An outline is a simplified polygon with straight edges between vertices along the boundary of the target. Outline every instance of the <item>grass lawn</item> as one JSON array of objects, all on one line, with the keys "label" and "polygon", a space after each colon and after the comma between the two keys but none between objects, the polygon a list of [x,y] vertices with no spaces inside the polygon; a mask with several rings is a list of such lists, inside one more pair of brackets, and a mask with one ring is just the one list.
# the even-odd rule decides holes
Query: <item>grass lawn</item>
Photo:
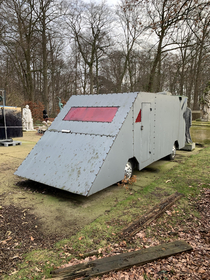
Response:
[{"label": "grass lawn", "polygon": [[[184,156],[175,161],[174,167],[158,175],[154,181],[145,186],[135,188],[136,181],[132,185],[120,186],[126,189],[127,195],[123,200],[117,201],[117,199],[111,208],[95,220],[85,226],[74,235],[67,239],[61,240],[55,244],[51,249],[45,249],[31,250],[20,258],[17,268],[12,269],[9,275],[3,275],[1,279],[39,279],[50,278],[50,271],[69,262],[83,261],[85,253],[95,250],[99,250],[101,256],[105,256],[121,248],[121,251],[128,251],[137,248],[142,248],[178,239],[180,230],[188,232],[193,223],[194,226],[199,225],[201,217],[198,207],[199,199],[202,199],[202,191],[210,188],[210,146],[207,145],[192,156]],[[120,233],[124,227],[158,203],[163,199],[176,191],[183,194],[183,197],[176,203],[174,207],[136,236],[131,242],[127,242]],[[142,279],[153,279],[151,275],[145,272]],[[159,278],[163,280],[169,278]],[[114,276],[109,279],[115,279]],[[127,278],[131,280],[136,278]]]}]

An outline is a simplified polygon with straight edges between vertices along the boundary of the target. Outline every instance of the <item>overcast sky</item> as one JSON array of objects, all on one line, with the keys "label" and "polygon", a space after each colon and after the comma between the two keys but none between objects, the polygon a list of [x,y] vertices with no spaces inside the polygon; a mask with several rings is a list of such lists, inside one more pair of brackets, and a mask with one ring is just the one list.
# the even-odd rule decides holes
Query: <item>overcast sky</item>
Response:
[{"label": "overcast sky", "polygon": [[[119,0],[106,0],[108,4],[112,6],[113,5],[114,5],[118,4]],[[100,2],[101,2],[101,1],[100,0]]]},{"label": "overcast sky", "polygon": [[[120,0],[105,0],[105,1],[108,5],[112,6],[116,5],[119,1]],[[93,0],[93,1],[100,3],[103,1],[101,0]],[[91,2],[91,0],[84,0],[87,2]]]}]

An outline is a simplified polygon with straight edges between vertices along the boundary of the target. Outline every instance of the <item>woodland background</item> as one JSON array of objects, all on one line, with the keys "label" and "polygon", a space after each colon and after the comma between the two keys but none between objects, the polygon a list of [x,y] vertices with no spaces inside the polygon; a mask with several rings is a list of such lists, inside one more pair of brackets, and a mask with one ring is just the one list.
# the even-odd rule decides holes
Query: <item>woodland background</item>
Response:
[{"label": "woodland background", "polygon": [[49,117],[55,117],[58,110],[58,96],[64,104],[72,94],[96,94],[141,91],[157,92],[162,91],[169,91],[177,95],[186,95],[188,99],[188,106],[194,110],[198,110],[204,99],[210,85],[210,1],[204,0],[119,0],[118,5],[110,6],[104,1],[58,0],[0,0],[0,89],[6,90],[7,96],[7,105],[20,106],[29,102],[33,106],[47,109]]}]

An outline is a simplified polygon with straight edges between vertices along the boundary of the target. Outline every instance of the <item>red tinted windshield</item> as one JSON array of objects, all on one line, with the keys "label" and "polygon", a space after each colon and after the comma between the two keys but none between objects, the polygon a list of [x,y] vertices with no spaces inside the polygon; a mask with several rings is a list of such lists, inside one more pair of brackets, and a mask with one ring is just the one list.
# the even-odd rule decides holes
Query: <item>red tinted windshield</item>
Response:
[{"label": "red tinted windshield", "polygon": [[68,121],[75,121],[94,122],[112,122],[113,119],[118,109],[118,107],[72,107],[64,118],[63,120]]}]

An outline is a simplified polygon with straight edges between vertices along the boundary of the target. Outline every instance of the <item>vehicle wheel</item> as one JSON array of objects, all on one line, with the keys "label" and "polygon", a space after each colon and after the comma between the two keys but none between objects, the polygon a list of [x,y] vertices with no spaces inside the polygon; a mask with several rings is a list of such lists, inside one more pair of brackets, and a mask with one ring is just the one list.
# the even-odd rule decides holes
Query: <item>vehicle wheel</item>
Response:
[{"label": "vehicle wheel", "polygon": [[170,155],[168,156],[169,160],[174,160],[175,158],[176,152],[176,148],[175,144],[174,144]]},{"label": "vehicle wheel", "polygon": [[133,165],[131,161],[129,160],[126,165],[124,171],[124,179],[127,180],[128,180],[132,177],[133,173]]}]

